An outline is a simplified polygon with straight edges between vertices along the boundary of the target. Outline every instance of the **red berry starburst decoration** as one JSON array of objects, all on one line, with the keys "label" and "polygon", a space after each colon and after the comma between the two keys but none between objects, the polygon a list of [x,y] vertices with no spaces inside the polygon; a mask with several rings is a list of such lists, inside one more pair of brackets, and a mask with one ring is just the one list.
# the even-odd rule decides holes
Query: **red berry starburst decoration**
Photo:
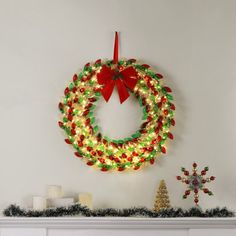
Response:
[{"label": "red berry starburst decoration", "polygon": [[205,187],[205,184],[215,180],[215,176],[207,177],[206,178],[206,174],[209,169],[210,168],[206,167],[202,170],[200,174],[197,171],[197,164],[195,163],[193,163],[193,167],[192,174],[189,173],[186,169],[182,167],[181,169],[182,173],[183,171],[184,177],[178,176],[176,176],[177,180],[181,181],[187,185],[187,189],[184,194],[182,199],[186,199],[190,194],[192,191],[194,194],[194,201],[196,205],[198,205],[199,199],[199,192],[201,191],[210,196],[214,195],[213,194],[209,189]]}]

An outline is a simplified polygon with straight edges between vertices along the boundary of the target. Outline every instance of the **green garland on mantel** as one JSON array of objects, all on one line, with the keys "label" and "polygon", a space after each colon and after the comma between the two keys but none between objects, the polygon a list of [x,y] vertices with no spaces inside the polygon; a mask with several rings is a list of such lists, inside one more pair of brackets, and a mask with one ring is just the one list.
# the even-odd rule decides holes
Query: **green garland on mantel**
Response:
[{"label": "green garland on mantel", "polygon": [[112,208],[100,209],[91,210],[86,207],[79,204],[75,204],[67,207],[62,207],[47,209],[42,211],[26,210],[19,207],[15,205],[11,205],[3,211],[4,216],[11,217],[53,217],[74,216],[97,217],[135,217],[133,216],[139,217],[160,218],[193,217],[234,217],[235,213],[229,210],[225,207],[220,209],[219,207],[206,210],[202,210],[202,209],[198,207],[194,207],[187,210],[183,210],[182,208],[172,208],[160,211],[161,212],[155,212],[144,207],[136,207],[124,209],[116,209]]}]

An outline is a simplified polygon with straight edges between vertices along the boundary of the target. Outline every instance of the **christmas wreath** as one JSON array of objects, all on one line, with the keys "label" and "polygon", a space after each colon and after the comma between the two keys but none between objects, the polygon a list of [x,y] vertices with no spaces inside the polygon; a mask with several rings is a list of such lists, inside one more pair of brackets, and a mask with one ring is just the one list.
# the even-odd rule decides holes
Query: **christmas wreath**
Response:
[{"label": "christmas wreath", "polygon": [[[98,60],[93,63],[87,63],[79,74],[75,74],[72,81],[64,91],[64,98],[59,104],[59,108],[62,114],[62,118],[59,122],[59,126],[64,130],[67,136],[65,142],[73,146],[77,157],[85,159],[88,166],[97,166],[103,171],[114,170],[123,171],[126,169],[132,169],[137,170],[147,162],[153,164],[156,156],[161,153],[166,153],[166,139],[173,139],[173,134],[169,131],[171,126],[175,126],[174,113],[175,107],[173,103],[173,97],[170,93],[172,92],[170,88],[162,85],[163,76],[151,70],[149,65],[137,63],[135,59],[123,60],[118,60],[118,36],[116,32],[113,60]],[[118,140],[111,139],[101,134],[95,120],[94,111],[97,102],[102,95],[107,102],[116,86],[121,104],[129,97],[129,93],[133,93],[143,110],[143,121],[139,130],[129,137]]]}]

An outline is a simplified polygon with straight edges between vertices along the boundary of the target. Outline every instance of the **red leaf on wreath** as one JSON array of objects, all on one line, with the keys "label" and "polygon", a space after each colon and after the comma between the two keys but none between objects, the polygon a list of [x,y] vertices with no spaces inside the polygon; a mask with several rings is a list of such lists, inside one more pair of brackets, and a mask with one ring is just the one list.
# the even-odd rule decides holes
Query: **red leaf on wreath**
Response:
[{"label": "red leaf on wreath", "polygon": [[65,139],[65,142],[68,144],[72,144],[72,143],[69,139]]},{"label": "red leaf on wreath", "polygon": [[166,109],[165,111],[164,109],[164,114],[167,116],[169,113],[170,112]]},{"label": "red leaf on wreath", "polygon": [[78,77],[77,74],[74,74],[73,79],[74,83],[77,79],[78,81]]},{"label": "red leaf on wreath", "polygon": [[136,59],[129,59],[128,61],[132,63],[135,63],[136,61]]},{"label": "red leaf on wreath", "polygon": [[124,152],[121,157],[124,159],[125,158],[127,158],[127,156]]},{"label": "red leaf on wreath", "polygon": [[123,171],[126,170],[122,167],[119,167],[118,170],[119,171]]},{"label": "red leaf on wreath", "polygon": [[85,136],[84,135],[80,135],[80,139],[82,142],[85,138]]},{"label": "red leaf on wreath", "polygon": [[102,141],[105,146],[107,143],[108,143],[106,139],[103,139]]},{"label": "red leaf on wreath", "polygon": [[142,68],[143,67],[147,69],[151,67],[147,64],[142,64]]},{"label": "red leaf on wreath", "polygon": [[152,152],[154,150],[153,146],[150,146],[148,149],[149,152]]},{"label": "red leaf on wreath", "polygon": [[[83,82],[87,81],[87,77],[82,77],[81,81]],[[84,92],[84,88],[82,88],[81,91],[82,94]],[[83,90],[83,91],[82,92],[82,90]]]},{"label": "red leaf on wreath", "polygon": [[94,163],[93,161],[89,161],[88,160],[87,165],[91,166],[95,164]]},{"label": "red leaf on wreath", "polygon": [[63,122],[59,121],[58,123],[59,127],[61,127],[62,129],[63,125]]},{"label": "red leaf on wreath", "polygon": [[162,139],[163,138],[159,135],[158,134],[157,140],[159,143]]},{"label": "red leaf on wreath", "polygon": [[64,107],[64,106],[61,102],[58,104],[58,107],[61,111]]},{"label": "red leaf on wreath", "polygon": [[98,159],[101,163],[105,163],[105,159],[103,158],[98,158]]},{"label": "red leaf on wreath", "polygon": [[89,125],[90,123],[90,118],[88,118],[87,120],[86,118],[85,125]]},{"label": "red leaf on wreath", "polygon": [[140,166],[136,166],[132,169],[137,170],[141,167]]},{"label": "red leaf on wreath", "polygon": [[168,136],[172,141],[174,138],[173,134],[169,132],[168,135]]},{"label": "red leaf on wreath", "polygon": [[159,109],[160,108],[162,107],[162,102],[160,102],[157,104]]},{"label": "red leaf on wreath", "polygon": [[85,89],[84,88],[80,88],[80,92],[83,93],[85,92]]},{"label": "red leaf on wreath", "polygon": [[88,103],[90,104],[86,105],[84,109],[86,110],[91,108],[93,105],[92,103]]},{"label": "red leaf on wreath", "polygon": [[67,118],[68,118],[69,121],[72,121],[73,119],[73,117],[70,113]]},{"label": "red leaf on wreath", "polygon": [[163,121],[163,116],[160,115],[158,118],[158,121],[161,122]]},{"label": "red leaf on wreath", "polygon": [[171,125],[174,126],[175,126],[175,120],[173,119],[171,119]]},{"label": "red leaf on wreath", "polygon": [[87,116],[88,115],[90,111],[89,110],[85,110],[82,115],[83,116]]},{"label": "red leaf on wreath", "polygon": [[95,61],[95,64],[101,64],[101,59],[99,59]]},{"label": "red leaf on wreath", "polygon": [[69,92],[70,91],[68,87],[66,87],[65,91],[64,89],[64,93],[66,96]]},{"label": "red leaf on wreath", "polygon": [[78,145],[79,147],[83,147],[83,142],[82,141],[78,141]]},{"label": "red leaf on wreath", "polygon": [[132,157],[128,157],[127,160],[128,161],[130,162],[134,159]]},{"label": "red leaf on wreath", "polygon": [[67,104],[70,108],[72,105],[72,101],[68,101]]},{"label": "red leaf on wreath", "polygon": [[68,113],[71,114],[73,113],[73,108],[71,106],[68,110]]},{"label": "red leaf on wreath", "polygon": [[116,157],[114,159],[115,162],[120,163],[120,159]]},{"label": "red leaf on wreath", "polygon": [[102,156],[103,155],[103,151],[99,150],[97,152],[98,156]]},{"label": "red leaf on wreath", "polygon": [[91,102],[96,102],[97,99],[94,97],[90,98],[87,99]]},{"label": "red leaf on wreath", "polygon": [[78,152],[73,153],[76,154],[74,155],[80,158],[84,157]]},{"label": "red leaf on wreath", "polygon": [[173,104],[171,104],[170,107],[171,110],[175,110],[175,105]]},{"label": "red leaf on wreath", "polygon": [[161,102],[164,103],[166,103],[167,100],[166,97],[162,96],[161,98]]},{"label": "red leaf on wreath", "polygon": [[76,135],[76,130],[74,129],[72,129],[71,132],[72,135]]},{"label": "red leaf on wreath", "polygon": [[91,155],[96,156],[96,152],[95,151],[91,151]]},{"label": "red leaf on wreath", "polygon": [[169,93],[173,91],[168,87],[164,87],[164,90]]},{"label": "red leaf on wreath", "polygon": [[72,90],[73,94],[74,93],[77,91],[77,87],[74,87]]},{"label": "red leaf on wreath", "polygon": [[155,75],[160,79],[164,78],[162,77],[164,76],[158,73]]},{"label": "red leaf on wreath", "polygon": [[150,158],[150,163],[151,165],[154,164],[155,161],[153,157],[151,160]]},{"label": "red leaf on wreath", "polygon": [[134,151],[132,153],[133,156],[138,156],[138,153]]},{"label": "red leaf on wreath", "polygon": [[163,145],[161,148],[161,152],[165,154],[166,153],[166,149]]},{"label": "red leaf on wreath", "polygon": [[155,139],[154,140],[153,138],[152,143],[154,146],[157,142],[157,140]]},{"label": "red leaf on wreath", "polygon": [[148,133],[147,132],[147,130],[143,129],[142,128],[139,132],[142,134]]}]

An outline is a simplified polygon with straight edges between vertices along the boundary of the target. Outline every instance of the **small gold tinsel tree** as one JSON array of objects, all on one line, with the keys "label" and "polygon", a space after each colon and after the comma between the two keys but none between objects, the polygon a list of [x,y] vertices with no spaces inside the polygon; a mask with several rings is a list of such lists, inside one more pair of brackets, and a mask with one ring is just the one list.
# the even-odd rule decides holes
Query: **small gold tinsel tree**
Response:
[{"label": "small gold tinsel tree", "polygon": [[170,208],[171,206],[170,207],[170,202],[167,189],[166,185],[164,180],[161,180],[159,186],[157,193],[155,202],[154,207],[154,211],[156,212]]}]

